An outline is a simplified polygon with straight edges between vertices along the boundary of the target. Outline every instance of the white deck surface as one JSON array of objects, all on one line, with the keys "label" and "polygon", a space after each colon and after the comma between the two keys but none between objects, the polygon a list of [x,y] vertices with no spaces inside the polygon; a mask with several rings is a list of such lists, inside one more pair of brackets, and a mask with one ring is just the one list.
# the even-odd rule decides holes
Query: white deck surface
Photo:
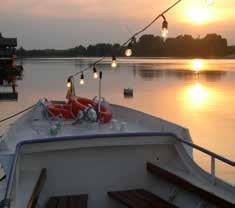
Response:
[{"label": "white deck surface", "polygon": [[[104,134],[119,133],[123,132],[127,133],[140,132],[162,132],[173,133],[180,137],[189,141],[191,141],[188,130],[184,128],[177,125],[149,115],[127,108],[115,105],[111,105],[111,109],[113,113],[113,119],[114,121],[107,124],[103,124],[84,122],[80,124],[73,124],[74,121],[63,121],[61,130],[60,130],[57,135],[50,136],[50,129],[52,125],[42,114],[42,107],[38,106],[18,119],[17,121],[10,125],[9,129],[6,132],[2,139],[3,141],[0,146],[0,150],[3,152],[7,151],[8,152],[13,153],[17,144],[22,141],[54,137],[72,136],[83,135]],[[124,129],[120,127],[124,125]]]}]

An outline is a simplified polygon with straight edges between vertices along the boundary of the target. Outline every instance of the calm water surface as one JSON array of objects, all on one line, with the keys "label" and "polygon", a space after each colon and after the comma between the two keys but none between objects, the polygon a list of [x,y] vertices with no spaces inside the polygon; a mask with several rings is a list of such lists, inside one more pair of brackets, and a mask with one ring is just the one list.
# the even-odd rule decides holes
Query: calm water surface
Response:
[{"label": "calm water surface", "polygon": [[[103,95],[109,102],[128,106],[149,113],[177,123],[189,128],[194,142],[195,143],[218,153],[232,160],[235,160],[235,136],[234,132],[235,128],[235,60],[184,60],[162,59],[121,59],[118,69],[111,69],[108,62],[98,65],[98,68],[103,70]],[[89,63],[94,59],[33,59],[22,61],[25,69],[23,80],[18,82],[18,86],[19,97],[18,102],[0,102],[0,119],[5,117],[36,102],[43,97],[51,99],[64,99],[66,92],[66,78],[72,73],[79,71],[85,64]],[[92,72],[85,75],[85,85],[80,87],[77,83],[76,90],[78,95],[92,98],[98,94],[98,82],[92,79]],[[223,164],[217,163],[217,175],[225,179],[235,183],[235,170]],[[210,158],[202,154],[195,151],[194,156],[198,163],[206,170],[210,170]],[[134,88],[134,98],[130,99],[123,98],[123,88]],[[0,127],[2,133],[6,127],[5,125]]]}]

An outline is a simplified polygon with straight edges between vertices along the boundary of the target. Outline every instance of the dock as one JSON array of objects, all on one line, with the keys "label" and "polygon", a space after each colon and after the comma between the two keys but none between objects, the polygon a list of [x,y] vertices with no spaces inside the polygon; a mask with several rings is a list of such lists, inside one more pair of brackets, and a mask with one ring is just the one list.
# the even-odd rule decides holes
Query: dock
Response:
[{"label": "dock", "polygon": [[15,93],[11,92],[0,92],[0,101],[17,101],[18,99],[18,94],[16,91]]}]

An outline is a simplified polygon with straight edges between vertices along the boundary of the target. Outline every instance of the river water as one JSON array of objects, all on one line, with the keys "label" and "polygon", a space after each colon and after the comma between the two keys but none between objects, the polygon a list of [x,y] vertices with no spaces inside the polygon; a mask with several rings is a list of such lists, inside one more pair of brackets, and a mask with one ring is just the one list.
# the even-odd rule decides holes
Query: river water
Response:
[{"label": "river water", "polygon": [[[190,60],[176,59],[120,59],[118,68],[112,70],[110,67],[109,59],[96,67],[103,71],[102,94],[109,102],[127,106],[177,123],[190,129],[193,140],[193,142],[232,160],[235,161],[235,60],[204,60],[196,59]],[[27,59],[22,61],[24,68],[24,73],[23,80],[18,81],[18,87],[19,97],[17,102],[0,102],[0,119],[12,114],[33,104],[43,97],[50,99],[58,100],[65,99],[66,90],[66,80],[69,75],[78,71],[87,64],[96,59],[94,58],[66,58],[64,59]],[[98,94],[98,81],[92,79],[92,71],[85,74],[85,85],[79,85],[79,76],[76,84],[76,91],[77,95],[92,98]],[[235,169],[219,162],[216,162],[216,175],[235,184]],[[194,151],[194,157],[201,167],[209,171],[210,169],[210,158],[201,153]],[[134,98],[125,98],[123,94],[123,88],[134,88]],[[9,123],[1,126],[1,134]]]}]

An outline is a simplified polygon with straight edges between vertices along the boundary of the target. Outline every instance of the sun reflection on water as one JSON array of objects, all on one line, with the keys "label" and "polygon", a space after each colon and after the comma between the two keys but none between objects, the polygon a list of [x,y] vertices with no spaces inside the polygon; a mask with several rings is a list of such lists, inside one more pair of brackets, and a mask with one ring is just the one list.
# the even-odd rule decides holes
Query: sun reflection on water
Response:
[{"label": "sun reflection on water", "polygon": [[186,89],[185,97],[186,103],[189,108],[196,109],[201,108],[205,108],[210,105],[213,99],[213,93],[212,89],[209,88],[205,86],[200,83],[195,83],[197,84],[192,85],[187,88]]},{"label": "sun reflection on water", "polygon": [[205,64],[204,60],[200,59],[193,59],[191,63],[191,67],[194,72],[197,73],[203,70],[205,66]]}]

